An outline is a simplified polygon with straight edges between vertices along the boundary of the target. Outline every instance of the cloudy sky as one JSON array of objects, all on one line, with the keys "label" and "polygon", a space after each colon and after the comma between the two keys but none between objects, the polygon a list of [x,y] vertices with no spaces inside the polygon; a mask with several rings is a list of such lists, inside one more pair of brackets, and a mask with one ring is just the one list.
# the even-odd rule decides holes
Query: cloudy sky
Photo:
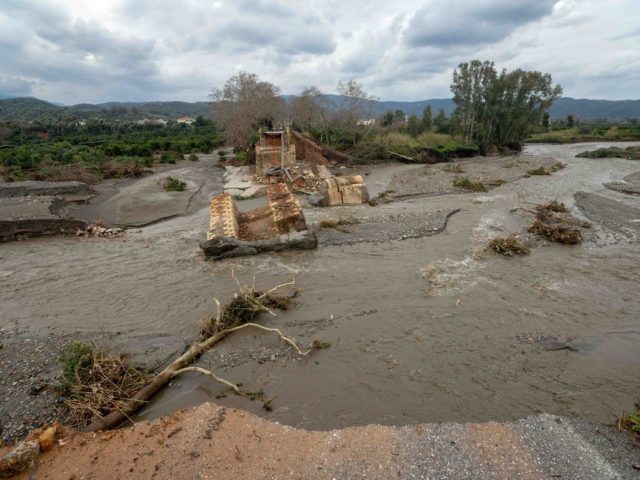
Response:
[{"label": "cloudy sky", "polygon": [[460,62],[476,58],[494,60],[499,67],[535,69],[550,73],[565,88],[565,95],[579,98],[640,99],[640,0],[323,0],[319,1],[265,0],[0,0],[0,96],[33,96],[66,104],[120,100],[206,100],[209,92],[239,70],[250,71],[281,87],[283,93],[298,93],[304,86],[317,85],[327,93],[334,93],[337,81],[356,78],[369,92],[384,100],[414,100],[449,97],[449,85],[453,68]]}]

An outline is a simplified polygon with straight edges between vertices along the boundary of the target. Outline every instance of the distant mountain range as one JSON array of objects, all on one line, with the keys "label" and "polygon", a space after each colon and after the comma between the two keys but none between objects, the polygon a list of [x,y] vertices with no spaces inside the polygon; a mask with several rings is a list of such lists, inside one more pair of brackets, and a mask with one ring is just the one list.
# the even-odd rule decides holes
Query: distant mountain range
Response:
[{"label": "distant mountain range", "polygon": [[[30,97],[12,98],[0,98],[0,121],[67,121],[97,119],[131,121],[149,118],[175,119],[181,116],[196,116],[210,117],[209,102],[197,102],[193,103],[176,101],[136,102],[111,102],[99,104],[79,104],[71,106],[63,106]],[[559,119],[571,114],[583,120],[594,119],[623,120],[633,118],[640,118],[640,100],[625,100],[621,101],[578,99],[564,97],[557,100],[549,111],[552,119]],[[420,116],[427,105],[431,105],[434,115],[442,108],[448,116],[453,111],[454,105],[452,99],[431,99],[412,102],[390,101],[370,101],[370,109],[373,116],[377,117],[387,111],[403,110],[407,115],[415,114]],[[326,95],[334,109],[339,107],[343,100],[339,95]],[[289,103],[295,96],[286,95],[282,98]]]},{"label": "distant mountain range", "polygon": [[0,121],[65,121],[99,119],[139,120],[149,118],[175,119],[182,116],[202,116],[206,118],[210,117],[209,102],[197,102],[193,103],[176,101],[162,102],[111,102],[99,104],[79,104],[71,106],[63,106],[30,97],[0,99]]}]

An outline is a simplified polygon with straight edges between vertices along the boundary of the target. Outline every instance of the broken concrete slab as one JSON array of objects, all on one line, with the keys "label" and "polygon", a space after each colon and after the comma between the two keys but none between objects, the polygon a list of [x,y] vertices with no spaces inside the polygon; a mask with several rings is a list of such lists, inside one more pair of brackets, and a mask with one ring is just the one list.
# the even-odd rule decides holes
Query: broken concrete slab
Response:
[{"label": "broken concrete slab", "polygon": [[239,193],[238,197],[242,199],[247,199],[254,198],[262,196],[266,194],[266,186],[253,186],[255,187],[250,187]]},{"label": "broken concrete slab", "polygon": [[64,208],[68,202],[60,198],[39,196],[35,197],[21,196],[0,198],[0,240],[4,241],[22,238],[40,236],[48,236],[60,234],[75,234],[78,229],[84,230],[87,226],[85,222],[67,216]]},{"label": "broken concrete slab", "polygon": [[293,196],[285,184],[276,184],[266,187],[267,198],[264,205],[246,212],[239,212],[230,194],[226,192],[217,196],[212,200],[210,210],[210,223],[207,238],[200,246],[207,256],[217,259],[233,256],[252,255],[268,251],[276,251],[289,248],[302,249],[316,248],[317,242],[315,234],[308,230],[300,204]]},{"label": "broken concrete slab", "polygon": [[244,190],[232,188],[231,188],[223,190],[227,193],[232,197],[239,197],[244,191]]},{"label": "broken concrete slab", "polygon": [[68,195],[81,197],[92,196],[96,193],[88,184],[76,181],[68,182],[24,181],[23,181],[21,182],[14,182],[0,183],[0,197],[46,196],[64,196]]},{"label": "broken concrete slab", "polygon": [[20,238],[42,236],[65,235],[74,234],[77,230],[86,228],[87,224],[79,220],[59,218],[53,218],[51,219],[25,219],[9,221],[0,220],[0,241],[5,241]]},{"label": "broken concrete slab", "polygon": [[358,204],[366,203],[370,200],[366,185],[361,175],[349,175],[345,176],[325,178],[320,185],[320,193],[323,197],[322,206],[328,206]]},{"label": "broken concrete slab", "polygon": [[252,181],[252,174],[250,168],[247,166],[236,167],[232,166],[226,166],[224,176],[225,184],[224,189],[227,190],[231,189],[242,190],[252,187],[259,186],[259,185]]},{"label": "broken concrete slab", "polygon": [[308,231],[294,232],[284,234],[265,240],[245,241],[230,237],[218,237],[204,242],[199,245],[207,256],[217,260],[233,257],[255,255],[261,253],[273,251],[279,251],[287,249],[317,249],[318,241],[314,232]]}]

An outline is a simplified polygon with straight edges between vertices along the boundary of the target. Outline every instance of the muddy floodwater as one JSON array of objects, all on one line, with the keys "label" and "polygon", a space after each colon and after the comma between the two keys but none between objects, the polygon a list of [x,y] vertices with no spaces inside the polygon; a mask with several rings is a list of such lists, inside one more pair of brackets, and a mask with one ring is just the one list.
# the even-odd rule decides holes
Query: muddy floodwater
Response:
[{"label": "muddy floodwater", "polygon": [[[43,333],[54,331],[119,332],[125,335],[167,334],[193,340],[199,319],[214,312],[213,296],[227,300],[236,287],[229,274],[232,266],[239,278],[268,287],[289,280],[295,272],[301,290],[294,307],[275,318],[263,317],[265,325],[278,327],[307,345],[315,339],[331,342],[331,347],[300,359],[270,336],[248,331],[237,333],[200,361],[226,378],[274,398],[272,412],[265,412],[258,403],[226,393],[223,387],[195,374],[182,375],[156,397],[139,417],[150,418],[207,401],[238,407],[283,423],[317,429],[374,423],[401,425],[417,422],[511,420],[538,412],[577,416],[609,424],[621,412],[631,410],[640,390],[640,253],[636,235],[612,231],[595,223],[587,240],[579,246],[538,243],[526,257],[506,258],[483,251],[489,238],[525,230],[532,216],[516,208],[558,199],[580,216],[573,194],[578,191],[594,193],[640,208],[640,198],[613,191],[602,186],[640,170],[640,162],[616,159],[586,159],[573,156],[598,144],[530,145],[517,159],[528,162],[542,157],[568,165],[550,176],[534,176],[511,181],[483,193],[414,195],[376,206],[305,210],[309,224],[330,215],[395,215],[460,209],[449,217],[444,232],[420,238],[341,245],[321,245],[316,251],[275,253],[218,262],[205,262],[197,243],[204,239],[208,221],[208,208],[130,231],[121,239],[48,238],[0,244],[0,327]],[[379,193],[395,173],[425,172],[440,166],[400,165],[374,170],[368,177]],[[550,337],[572,340],[573,349],[546,350],[538,340]],[[484,160],[460,161],[463,168]]]}]

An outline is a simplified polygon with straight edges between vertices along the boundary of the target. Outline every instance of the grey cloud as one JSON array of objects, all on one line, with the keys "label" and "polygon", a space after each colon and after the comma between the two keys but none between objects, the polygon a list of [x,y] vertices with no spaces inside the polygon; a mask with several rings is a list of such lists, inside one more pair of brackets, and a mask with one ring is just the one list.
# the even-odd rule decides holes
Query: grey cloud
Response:
[{"label": "grey cloud", "polygon": [[504,38],[517,28],[531,22],[536,21],[552,13],[553,7],[557,0],[478,0],[474,2],[467,2],[463,0],[437,0],[417,10],[413,17],[405,34],[405,39],[410,46],[453,46],[494,43]]},{"label": "grey cloud", "polygon": [[324,55],[332,53],[335,49],[337,44],[330,31],[318,18],[307,16],[302,18],[289,20],[278,18],[266,19],[262,16],[245,16],[231,17],[220,28],[212,30],[212,35],[219,36],[251,49],[271,48],[277,51],[280,55],[285,54],[293,55],[302,54],[309,54]]},{"label": "grey cloud", "polygon": [[0,96],[27,96],[31,95],[33,88],[36,84],[36,82],[24,80],[24,79],[16,77],[2,76],[0,74]]},{"label": "grey cloud", "polygon": [[640,27],[628,31],[620,34],[611,38],[615,40],[622,40],[635,37],[640,37]]},{"label": "grey cloud", "polygon": [[[330,93],[338,80],[354,78],[383,98],[390,95],[413,100],[435,93],[448,94],[451,71],[458,63],[475,58],[495,60],[502,67],[539,69],[553,74],[555,80],[566,83],[568,96],[602,91],[601,96],[637,96],[640,87],[636,57],[635,36],[639,35],[635,5],[638,0],[617,0],[617,9],[602,9],[599,0],[465,0],[370,0],[366,3],[354,0],[331,0],[310,3],[285,0],[123,0],[102,15],[87,8],[70,9],[79,1],[55,0],[0,0],[0,93],[41,95],[48,99],[70,103],[84,101],[174,99],[204,99],[212,85],[219,85],[241,67],[281,86],[284,93],[296,93],[302,85],[317,84]],[[596,76],[584,75],[595,71],[609,74]]]},{"label": "grey cloud", "polygon": [[[3,4],[0,28],[7,18],[11,19],[11,37],[0,34],[0,50],[2,54],[2,78],[30,77],[39,79],[38,85],[47,90],[53,88],[76,92],[87,91],[117,91],[145,96],[151,91],[161,91],[163,87],[158,67],[154,59],[154,41],[116,34],[96,23],[73,19],[62,9],[52,9],[47,1],[28,0],[23,2],[9,1]],[[30,95],[35,83],[16,83],[13,79],[9,85],[14,87],[12,92],[2,92],[13,95]],[[0,90],[5,90],[4,85],[0,83]]]}]

